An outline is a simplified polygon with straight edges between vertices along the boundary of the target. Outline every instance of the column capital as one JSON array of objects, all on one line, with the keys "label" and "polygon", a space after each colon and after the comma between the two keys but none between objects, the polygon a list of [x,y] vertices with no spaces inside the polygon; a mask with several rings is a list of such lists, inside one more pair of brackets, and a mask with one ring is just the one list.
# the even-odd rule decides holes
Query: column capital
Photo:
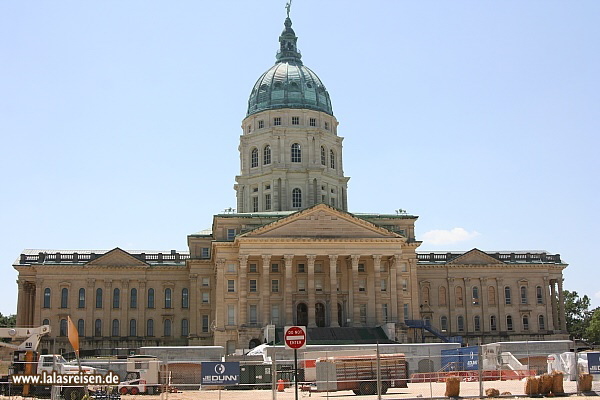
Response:
[{"label": "column capital", "polygon": [[194,273],[193,273],[189,275],[190,280],[196,280],[198,278],[198,274]]},{"label": "column capital", "polygon": [[270,261],[272,257],[272,255],[270,254],[263,254],[261,257],[263,261],[263,263],[264,263],[268,264]]},{"label": "column capital", "polygon": [[138,281],[138,286],[139,284],[140,289],[144,289],[146,287],[147,281],[146,279],[143,279]]},{"label": "column capital", "polygon": [[293,255],[288,254],[283,256],[286,263],[287,264],[292,262],[294,257],[294,255]]},{"label": "column capital", "polygon": [[87,287],[94,287],[95,285],[95,283],[96,279],[92,278],[88,278],[87,281]]},{"label": "column capital", "polygon": [[108,289],[110,289],[112,286],[113,281],[110,279],[104,281],[104,286]]},{"label": "column capital", "polygon": [[226,260],[221,258],[216,260],[216,264],[218,268],[222,268],[224,265]]},{"label": "column capital", "polygon": [[337,255],[330,255],[328,256],[331,263],[332,262],[337,262],[337,260],[339,256]]},{"label": "column capital", "polygon": [[315,255],[306,255],[307,259],[309,263],[314,263],[314,260],[315,262],[317,256]]},{"label": "column capital", "polygon": [[129,280],[127,279],[125,279],[120,282],[122,282],[122,286],[125,290],[126,289],[129,287]]},{"label": "column capital", "polygon": [[241,265],[242,264],[246,264],[248,260],[249,256],[247,255],[240,255],[239,254],[238,259]]},{"label": "column capital", "polygon": [[381,255],[375,254],[377,255],[372,255],[373,260],[377,263],[380,263],[382,258],[382,255]]},{"label": "column capital", "polygon": [[359,261],[360,257],[360,255],[351,255],[350,258],[354,267],[355,263],[357,265]]}]

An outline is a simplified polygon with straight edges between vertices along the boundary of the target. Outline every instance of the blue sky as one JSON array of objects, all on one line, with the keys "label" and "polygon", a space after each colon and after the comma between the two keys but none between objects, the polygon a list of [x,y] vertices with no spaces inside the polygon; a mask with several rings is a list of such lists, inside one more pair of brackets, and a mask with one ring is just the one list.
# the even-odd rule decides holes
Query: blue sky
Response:
[{"label": "blue sky", "polygon": [[[366,2],[294,0],[291,16],[305,64],[316,72],[328,88],[344,142],[344,169],[349,181],[349,209],[353,212],[393,213],[398,207],[418,216],[417,237],[425,241],[420,250],[544,250],[560,254],[569,265],[565,272],[565,288],[591,296],[594,306],[600,305],[600,290],[594,281],[598,218],[598,133],[600,110],[600,54],[598,50],[600,1],[372,1]],[[0,313],[16,312],[17,273],[11,266],[23,249],[111,249],[186,250],[186,235],[210,227],[213,214],[235,205],[234,177],[239,171],[238,142],[249,93],[256,79],[273,64],[285,16],[284,1],[107,1],[0,2],[0,132],[2,139],[0,170],[2,176],[0,262]]]}]

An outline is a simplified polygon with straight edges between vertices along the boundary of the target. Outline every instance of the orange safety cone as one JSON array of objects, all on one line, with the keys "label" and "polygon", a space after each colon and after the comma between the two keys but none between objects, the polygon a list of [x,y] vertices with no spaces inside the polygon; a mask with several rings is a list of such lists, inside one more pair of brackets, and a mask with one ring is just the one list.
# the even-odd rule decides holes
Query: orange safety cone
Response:
[{"label": "orange safety cone", "polygon": [[284,392],[285,383],[283,379],[279,379],[277,382],[277,391],[280,392]]}]

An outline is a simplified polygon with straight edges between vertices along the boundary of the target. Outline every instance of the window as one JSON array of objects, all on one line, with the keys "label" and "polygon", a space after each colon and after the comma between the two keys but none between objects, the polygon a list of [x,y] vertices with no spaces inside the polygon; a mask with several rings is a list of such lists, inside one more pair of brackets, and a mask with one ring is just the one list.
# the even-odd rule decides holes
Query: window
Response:
[{"label": "window", "polygon": [[61,308],[67,308],[68,306],[68,289],[66,288],[62,288],[61,291]]},{"label": "window", "polygon": [[298,264],[297,265],[297,272],[300,273],[304,273],[306,272],[305,268],[305,264],[301,263],[300,263]]},{"label": "window", "polygon": [[254,212],[258,212],[259,205],[258,204],[258,196],[253,196],[252,199],[252,211]]},{"label": "window", "polygon": [[249,306],[249,323],[252,325],[256,325],[258,321],[257,310],[257,305],[252,304],[252,305]]},{"label": "window", "polygon": [[536,298],[537,304],[543,304],[543,291],[541,286],[537,286],[536,289]]},{"label": "window", "polygon": [[147,336],[152,337],[154,336],[154,323],[153,319],[148,319],[147,321],[146,332]]},{"label": "window", "polygon": [[208,304],[209,302],[209,293],[207,292],[203,292],[202,295],[202,303],[204,304]]},{"label": "window", "polygon": [[462,287],[458,286],[455,288],[456,306],[462,307],[464,304],[463,295],[463,291]]},{"label": "window", "polygon": [[301,148],[300,144],[296,143],[293,143],[291,147],[291,162],[296,162],[298,163],[302,161],[301,152]]},{"label": "window", "polygon": [[387,283],[387,279],[382,279],[381,282],[381,290],[382,292],[386,292],[387,290],[388,285]]},{"label": "window", "polygon": [[165,319],[163,329],[163,336],[168,337],[170,337],[172,334],[172,321],[169,319]]},{"label": "window", "polygon": [[227,306],[227,324],[230,325],[235,325],[235,306],[231,304]]},{"label": "window", "polygon": [[259,167],[258,166],[258,150],[257,148],[253,148],[251,151],[251,168]]},{"label": "window", "polygon": [[201,251],[201,258],[210,258],[210,249],[208,248],[202,248]]},{"label": "window", "polygon": [[265,194],[265,210],[267,211],[271,210],[271,194]]},{"label": "window", "polygon": [[527,291],[527,290],[526,286],[521,286],[520,289],[521,304],[528,304]]},{"label": "window", "polygon": [[488,289],[488,301],[489,305],[496,305],[496,291],[495,287],[491,286],[489,286]]},{"label": "window", "polygon": [[234,239],[236,235],[236,230],[234,229],[227,229],[227,240],[234,240]]},{"label": "window", "polygon": [[358,272],[360,273],[364,273],[365,271],[365,264],[359,263],[358,266]]},{"label": "window", "polygon": [[45,319],[42,321],[42,325],[50,325],[50,323],[49,319]]},{"label": "window", "polygon": [[321,153],[320,151],[321,159],[321,163],[322,165],[326,165],[326,151],[324,146],[321,146]]},{"label": "window", "polygon": [[44,291],[43,308],[50,308],[51,304],[51,289],[49,288],[45,288]]},{"label": "window", "polygon": [[315,273],[322,273],[323,271],[323,267],[321,263],[315,263],[314,267]]},{"label": "window", "polygon": [[384,303],[383,305],[382,303],[382,312],[383,322],[388,322],[389,319],[388,304]]},{"label": "window", "polygon": [[208,277],[203,277],[202,280],[202,287],[209,287],[210,285],[210,278]]},{"label": "window", "polygon": [[526,315],[522,317],[522,322],[524,332],[529,330],[529,322],[528,315],[527,317]]},{"label": "window", "polygon": [[448,328],[448,321],[446,316],[442,316],[440,319],[440,323],[441,331],[443,332],[447,332]]},{"label": "window", "polygon": [[511,303],[511,292],[510,287],[506,286],[504,290],[505,294],[505,303],[506,305],[510,305]]},{"label": "window", "polygon": [[275,293],[279,292],[279,280],[272,280],[271,285],[271,290],[274,294]]},{"label": "window", "polygon": [[135,319],[131,319],[129,322],[129,336],[137,336],[137,323]]},{"label": "window", "polygon": [[309,124],[311,127],[315,127],[316,125],[316,118],[310,118],[309,120]]},{"label": "window", "polygon": [[474,331],[478,332],[481,331],[481,323],[480,316],[474,316]]},{"label": "window", "polygon": [[185,288],[183,288],[182,291],[182,308],[186,309],[189,308],[189,289]]},{"label": "window", "polygon": [[324,124],[325,129],[328,130],[329,130],[329,124],[330,123],[326,122]]},{"label": "window", "polygon": [[464,325],[464,317],[462,316],[458,316],[457,319],[457,328],[459,332],[463,332],[465,328]]},{"label": "window", "polygon": [[538,322],[539,330],[545,330],[545,322],[544,315],[539,315],[538,318]]},{"label": "window", "polygon": [[512,331],[513,329],[513,324],[512,315],[511,317],[510,315],[506,317],[507,329],[508,331]]},{"label": "window", "polygon": [[490,330],[492,331],[496,331],[497,329],[497,321],[496,317],[492,315],[491,317],[490,315]]},{"label": "window", "polygon": [[322,292],[323,288],[323,284],[322,279],[318,278],[320,279],[315,279],[315,290],[318,292]]},{"label": "window", "polygon": [[165,309],[169,309],[172,308],[172,289],[170,288],[166,288],[164,292],[165,297],[164,298],[164,307]]},{"label": "window", "polygon": [[330,204],[332,207],[336,207],[336,200],[335,198],[331,198],[330,200]]},{"label": "window", "polygon": [[404,320],[406,320],[410,319],[409,306],[409,304],[408,303],[404,303],[403,306],[403,312]]},{"label": "window", "polygon": [[273,121],[273,125],[276,126],[280,126],[281,124],[281,117],[274,117]]},{"label": "window", "polygon": [[279,309],[279,305],[272,305],[271,310],[271,324],[275,325],[279,325],[279,313],[280,315]]},{"label": "window", "polygon": [[235,292],[235,280],[228,280],[227,283],[227,292]]},{"label": "window", "polygon": [[79,291],[78,304],[78,308],[85,308],[85,290],[84,288],[80,288]]},{"label": "window", "polygon": [[101,337],[102,335],[102,323],[101,319],[97,319],[95,320],[94,329],[94,336],[97,337]]},{"label": "window", "polygon": [[209,332],[209,315],[202,315],[202,333],[206,333]]},{"label": "window", "polygon": [[330,150],[330,167],[331,169],[335,169],[335,155],[333,151],[334,150]]},{"label": "window", "polygon": [[472,288],[472,304],[475,305],[479,305],[479,291],[477,286],[476,286]]},{"label": "window", "polygon": [[299,125],[299,117],[295,116],[293,116],[292,119],[292,125]]},{"label": "window", "polygon": [[271,265],[271,272],[274,273],[278,273],[279,271],[278,264],[276,263],[272,264]]},{"label": "window", "polygon": [[119,288],[115,288],[113,291],[113,303],[112,307],[117,310],[120,306],[120,290]]},{"label": "window", "polygon": [[271,147],[268,145],[266,145],[263,150],[263,165],[267,165],[271,164]]},{"label": "window", "polygon": [[251,279],[249,282],[249,292],[254,293],[258,292],[257,291],[257,280],[255,279]]},{"label": "window", "polygon": [[182,319],[181,322],[181,335],[182,337],[186,337],[189,336],[189,323],[188,319]]},{"label": "window", "polygon": [[112,327],[111,334],[113,337],[117,337],[120,336],[120,327],[119,320],[117,319],[113,319],[112,322]]},{"label": "window", "polygon": [[250,263],[249,266],[249,273],[257,273],[257,264],[255,263]]},{"label": "window", "polygon": [[302,206],[302,197],[301,190],[298,188],[294,188],[292,191],[292,207],[297,208],[303,207]]},{"label": "window", "polygon": [[82,337],[85,336],[85,322],[83,319],[79,319],[77,322],[77,328],[78,336]]},{"label": "window", "polygon": [[430,293],[429,287],[425,286],[422,289],[422,298],[423,304],[428,305],[430,301],[429,297],[429,293]]},{"label": "window", "polygon": [[446,297],[447,299],[446,292],[446,287],[444,286],[440,286],[438,292],[438,302],[439,306],[446,306],[447,302]]},{"label": "window", "polygon": [[408,289],[408,281],[406,279],[402,279],[401,281],[402,289],[403,291],[407,291]]},{"label": "window", "polygon": [[362,324],[366,324],[367,322],[367,304],[360,304],[359,307],[359,313],[360,321]]},{"label": "window", "polygon": [[147,308],[149,308],[153,309],[155,306],[155,293],[153,288],[151,288],[148,290],[147,303]]},{"label": "window", "polygon": [[297,282],[298,290],[299,292],[303,292],[306,291],[306,281],[303,279],[298,279]]},{"label": "window", "polygon": [[136,288],[132,288],[130,291],[130,308],[134,309],[137,308],[137,295],[138,293]]},{"label": "window", "polygon": [[359,292],[366,292],[366,279],[362,278],[360,278],[358,284],[358,288]]}]

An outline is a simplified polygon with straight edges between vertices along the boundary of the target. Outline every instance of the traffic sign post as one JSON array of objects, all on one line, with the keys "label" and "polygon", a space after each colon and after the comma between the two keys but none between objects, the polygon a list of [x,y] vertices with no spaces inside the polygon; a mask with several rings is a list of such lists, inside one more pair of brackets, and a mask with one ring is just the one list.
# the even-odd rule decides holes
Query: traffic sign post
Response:
[{"label": "traffic sign post", "polygon": [[298,400],[298,378],[297,369],[298,365],[297,352],[298,349],[302,349],[306,347],[306,326],[286,326],[284,330],[284,340],[286,348],[294,350],[294,369],[295,391],[295,400]]}]

